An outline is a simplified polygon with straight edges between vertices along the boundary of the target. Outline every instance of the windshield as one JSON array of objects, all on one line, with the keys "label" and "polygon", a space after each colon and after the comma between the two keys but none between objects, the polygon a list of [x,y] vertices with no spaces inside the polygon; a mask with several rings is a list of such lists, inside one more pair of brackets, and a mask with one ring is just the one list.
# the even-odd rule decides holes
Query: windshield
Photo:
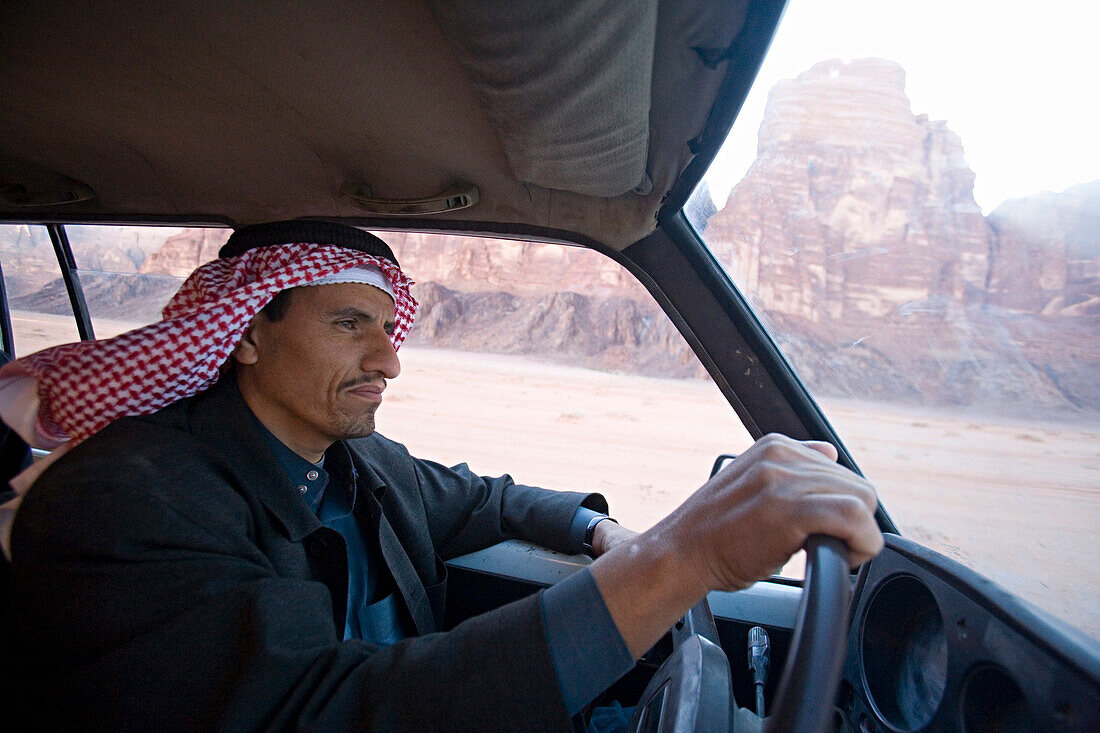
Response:
[{"label": "windshield", "polygon": [[1095,95],[1082,72],[1100,67],[1092,32],[1097,13],[1071,1],[1034,6],[976,3],[795,2],[791,2],[752,94],[710,172],[688,207],[692,223],[741,289],[879,493],[901,533],[971,567],[1096,638],[1100,629],[1100,342],[1100,149],[1093,137]]}]

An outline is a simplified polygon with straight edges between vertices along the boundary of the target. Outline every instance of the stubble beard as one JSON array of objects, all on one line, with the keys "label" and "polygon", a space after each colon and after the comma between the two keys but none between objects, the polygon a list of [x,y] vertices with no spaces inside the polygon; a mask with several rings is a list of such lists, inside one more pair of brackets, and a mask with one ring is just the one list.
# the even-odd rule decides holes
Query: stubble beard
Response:
[{"label": "stubble beard", "polygon": [[350,417],[345,420],[343,425],[339,426],[337,440],[347,440],[367,437],[375,432],[375,414],[379,405],[375,405],[365,412],[354,417]]}]

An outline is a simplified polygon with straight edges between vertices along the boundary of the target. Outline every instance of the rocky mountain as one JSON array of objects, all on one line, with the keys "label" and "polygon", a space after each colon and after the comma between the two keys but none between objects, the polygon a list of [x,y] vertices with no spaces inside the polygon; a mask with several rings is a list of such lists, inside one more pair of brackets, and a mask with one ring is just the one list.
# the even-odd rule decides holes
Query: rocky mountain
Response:
[{"label": "rocky mountain", "polygon": [[[182,279],[174,277],[92,272],[78,273],[83,294],[94,324],[95,320],[103,318],[141,324],[159,320],[162,308],[182,284]],[[62,279],[52,280],[35,292],[12,298],[10,302],[13,309],[65,315],[71,315],[72,311],[67,290]]]},{"label": "rocky mountain", "polygon": [[4,269],[4,283],[9,298],[33,293],[59,276],[59,270],[50,239],[45,227],[20,224],[0,227],[0,261]]},{"label": "rocky mountain", "polygon": [[1100,180],[1068,188],[1060,194],[1045,192],[1033,196],[1005,201],[990,214],[988,221],[992,229],[990,301],[1004,307],[1051,316],[1100,316],[1100,208]]},{"label": "rocky mountain", "polygon": [[871,59],[846,63],[827,60],[794,79],[782,81],[772,89],[758,137],[758,156],[746,176],[734,189],[725,208],[708,222],[706,234],[737,281],[772,311],[811,321],[827,320],[850,323],[883,316],[908,303],[940,295],[961,303],[984,291],[991,231],[972,195],[974,176],[965,162],[961,140],[944,124],[911,113],[904,91],[904,70],[893,62]]},{"label": "rocky mountain", "polygon": [[[66,231],[78,268],[86,272],[136,273],[149,255],[158,251],[179,228],[119,226],[109,225],[68,225]],[[57,278],[59,271],[51,240],[44,226],[20,224],[0,226],[0,260],[4,264],[5,282],[10,298],[34,294]]]},{"label": "rocky mountain", "polygon": [[491,291],[499,289],[521,296],[540,296],[555,292],[572,292],[591,297],[621,296],[636,299],[648,299],[646,292],[633,276],[609,258],[585,248],[554,246],[528,242],[401,232],[382,232],[381,236],[390,244],[402,265],[420,283],[434,282],[457,291]]},{"label": "rocky mountain", "polygon": [[669,377],[703,377],[705,372],[665,314],[650,300],[642,301],[620,296],[594,297],[574,292],[548,292],[541,295],[518,296],[508,292],[464,292],[452,290],[438,283],[430,282],[413,287],[422,308],[408,340],[413,343],[498,353],[535,354],[578,365]]},{"label": "rocky mountain", "polygon": [[904,71],[894,62],[868,59],[850,62],[826,61],[772,88],[758,140],[758,157],[725,206],[706,226],[706,239],[764,314],[799,373],[818,394],[873,396],[930,404],[982,404],[996,410],[1100,410],[1100,390],[1091,378],[1100,364],[1096,313],[1100,295],[1099,182],[1004,203],[986,220],[972,197],[973,172],[967,166],[961,141],[945,124],[911,112],[904,90]]},{"label": "rocky mountain", "polygon": [[188,228],[169,238],[141,264],[140,273],[162,275],[184,278],[192,272],[196,267],[217,257],[218,251],[230,237],[231,229]]},{"label": "rocky mountain", "polygon": [[588,249],[501,240],[405,233],[382,233],[404,267],[418,282],[412,289],[422,308],[409,338],[411,343],[502,353],[535,354],[584,366],[674,377],[703,377],[705,373],[667,317],[629,273],[607,257]]}]

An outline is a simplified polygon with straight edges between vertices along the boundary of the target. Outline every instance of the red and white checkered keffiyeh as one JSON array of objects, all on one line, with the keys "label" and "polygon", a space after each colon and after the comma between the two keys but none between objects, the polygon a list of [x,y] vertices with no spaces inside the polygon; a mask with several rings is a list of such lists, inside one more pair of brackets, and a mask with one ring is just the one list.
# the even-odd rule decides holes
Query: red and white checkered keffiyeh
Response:
[{"label": "red and white checkered keffiyeh", "polygon": [[59,442],[79,443],[121,416],[148,414],[211,386],[253,317],[281,290],[303,285],[359,265],[376,265],[389,280],[395,295],[395,329],[391,339],[396,351],[411,328],[417,305],[408,288],[412,283],[391,260],[332,245],[302,243],[254,248],[232,258],[214,260],[195,270],[164,309],[159,322],[101,341],[84,341],[46,349],[12,362],[0,370],[0,383],[25,376],[35,378],[40,403],[34,431]]}]

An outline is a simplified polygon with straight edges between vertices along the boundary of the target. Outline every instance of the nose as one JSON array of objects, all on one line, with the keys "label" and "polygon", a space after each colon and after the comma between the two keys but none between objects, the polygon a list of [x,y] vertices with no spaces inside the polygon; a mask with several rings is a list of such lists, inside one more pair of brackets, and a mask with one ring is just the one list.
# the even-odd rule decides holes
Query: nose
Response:
[{"label": "nose", "polygon": [[378,334],[372,335],[370,347],[368,347],[361,363],[361,368],[367,372],[379,372],[387,379],[394,379],[400,374],[401,368],[399,359],[390,336],[379,328]]}]

